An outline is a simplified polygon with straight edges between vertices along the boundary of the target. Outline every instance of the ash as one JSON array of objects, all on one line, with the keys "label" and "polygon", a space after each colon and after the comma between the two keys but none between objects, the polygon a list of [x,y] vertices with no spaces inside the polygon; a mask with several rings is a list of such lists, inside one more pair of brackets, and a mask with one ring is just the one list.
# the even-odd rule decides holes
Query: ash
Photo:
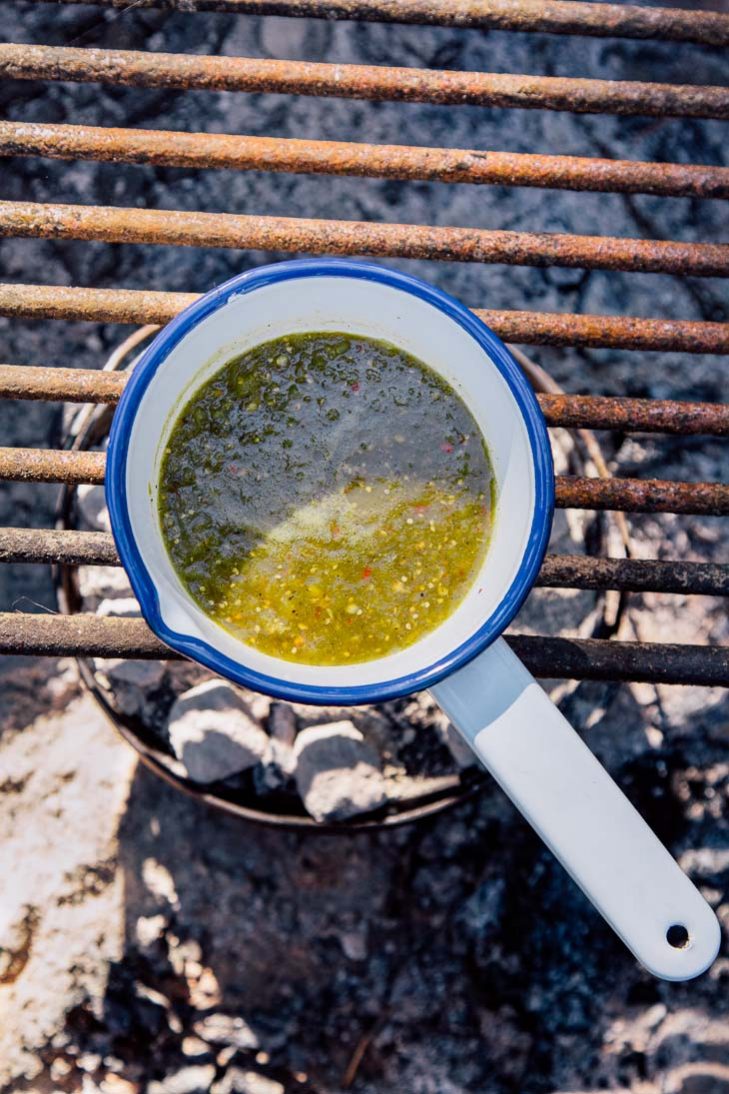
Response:
[{"label": "ash", "polygon": [[[188,799],[147,772],[82,691],[72,662],[9,658],[0,663],[0,877],[0,1090],[116,1094],[339,1094],[550,1094],[607,1090],[649,1094],[719,1094],[729,1090],[729,960],[725,949],[709,974],[687,985],[660,984],[639,968],[494,786],[456,810],[416,826],[369,835],[305,836],[247,826]],[[689,240],[719,240],[726,232],[726,206],[720,202],[215,171],[205,172],[19,159],[7,162],[0,184],[3,199],[413,222]],[[222,93],[150,91],[82,85],[4,83],[0,98],[10,120],[258,134],[718,164],[728,162],[724,123],[369,103]],[[5,0],[0,11],[0,33],[8,41],[710,84],[726,83],[726,56],[695,46],[295,20],[64,7]],[[565,696],[566,712],[729,926],[729,713],[721,691],[585,682]],[[394,261],[476,306],[728,320],[721,282],[663,276]],[[242,269],[280,256],[239,252],[7,239],[0,243],[3,280],[201,292]],[[716,400],[726,396],[726,363],[706,355],[532,349],[529,353],[569,391]],[[4,361],[98,367],[124,334],[110,325],[0,321]],[[708,597],[632,596],[621,637],[659,641],[724,642],[729,635],[726,607]],[[726,449],[708,439],[611,439],[610,464],[617,474],[697,480],[726,478]],[[720,561],[727,558],[727,531],[717,520],[665,515],[629,519],[638,556]],[[3,444],[57,445],[62,423],[57,406],[0,403]],[[55,594],[45,567],[0,569],[2,609],[53,610]],[[56,489],[9,483],[0,494],[3,524],[50,526]]]}]

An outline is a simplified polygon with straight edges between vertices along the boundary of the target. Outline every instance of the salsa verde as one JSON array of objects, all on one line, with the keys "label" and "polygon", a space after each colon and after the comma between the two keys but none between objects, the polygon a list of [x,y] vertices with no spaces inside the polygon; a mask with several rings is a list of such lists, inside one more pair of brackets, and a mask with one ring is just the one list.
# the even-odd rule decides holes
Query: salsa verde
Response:
[{"label": "salsa verde", "polygon": [[410,645],[450,616],[472,584],[487,550],[494,504],[494,480],[485,442],[471,413],[453,389],[423,363],[390,343],[343,333],[305,333],[278,338],[235,357],[192,395],[173,426],[160,469],[159,513],[164,540],[176,572],[195,601],[210,617],[250,646],[285,660],[320,665],[352,663],[379,657]]}]

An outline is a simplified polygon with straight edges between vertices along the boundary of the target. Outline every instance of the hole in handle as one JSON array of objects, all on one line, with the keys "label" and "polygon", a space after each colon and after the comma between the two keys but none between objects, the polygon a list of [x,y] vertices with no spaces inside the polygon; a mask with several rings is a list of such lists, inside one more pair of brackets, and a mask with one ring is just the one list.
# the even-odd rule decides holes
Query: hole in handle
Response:
[{"label": "hole in handle", "polygon": [[684,949],[688,945],[690,938],[687,928],[682,924],[673,924],[666,930],[666,939],[670,946],[676,949]]}]

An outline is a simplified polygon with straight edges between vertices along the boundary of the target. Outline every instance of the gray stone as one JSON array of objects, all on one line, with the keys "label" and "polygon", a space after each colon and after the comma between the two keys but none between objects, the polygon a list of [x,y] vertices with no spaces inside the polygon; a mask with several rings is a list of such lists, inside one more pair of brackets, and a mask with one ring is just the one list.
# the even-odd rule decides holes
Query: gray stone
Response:
[{"label": "gray stone", "polygon": [[161,939],[167,926],[167,920],[164,915],[158,914],[153,916],[140,916],[137,920],[135,927],[135,935],[136,941],[141,949],[146,949],[152,946]]},{"label": "gray stone", "polygon": [[272,703],[272,701],[270,697],[261,693],[241,688],[240,690],[244,699],[253,716],[262,723],[268,718]]},{"label": "gray stone", "polygon": [[351,930],[343,932],[340,938],[340,942],[343,952],[348,959],[352,961],[365,961],[368,955],[368,950],[366,932],[362,930]]},{"label": "gray stone", "polygon": [[254,1032],[241,1016],[222,1013],[214,1013],[207,1016],[194,1024],[194,1031],[200,1039],[210,1044],[219,1045],[229,1045],[242,1050],[259,1049],[259,1040]]},{"label": "gray stone", "polygon": [[99,1088],[101,1094],[139,1094],[140,1088],[138,1084],[120,1076],[114,1072],[109,1072],[101,1082]]},{"label": "gray stone", "polygon": [[202,666],[190,661],[169,662],[167,669],[170,684],[175,693],[179,695],[213,678],[211,673]]},{"label": "gray stone", "polygon": [[717,879],[729,871],[729,849],[706,847],[690,849],[682,854],[679,861],[682,869],[694,880],[708,880]]},{"label": "gray stone", "polygon": [[210,1064],[187,1066],[176,1072],[167,1076],[162,1081],[153,1081],[148,1084],[147,1094],[208,1094],[215,1075],[215,1066]]},{"label": "gray stone", "polygon": [[285,1094],[285,1088],[283,1084],[259,1073],[234,1067],[228,1069],[222,1079],[211,1088],[210,1094]]},{"label": "gray stone", "polygon": [[100,1068],[102,1061],[102,1057],[96,1053],[86,1053],[78,1057],[76,1064],[79,1069],[88,1073],[92,1073],[96,1071]]},{"label": "gray stone", "polygon": [[307,728],[298,735],[294,748],[296,763],[295,778],[298,791],[308,812],[318,821],[342,820],[378,809],[386,800],[385,782],[381,771],[379,758],[350,720]]},{"label": "gray stone", "polygon": [[189,1058],[198,1059],[202,1057],[209,1057],[211,1054],[211,1046],[199,1038],[187,1036],[182,1039],[181,1045],[182,1053]]},{"label": "gray stone", "polygon": [[96,610],[97,615],[103,617],[113,617],[126,618],[139,617],[141,613],[140,607],[138,601],[133,597],[125,597],[117,599],[105,599],[101,602]]},{"label": "gray stone", "polygon": [[234,687],[225,681],[211,680],[192,688],[177,699],[170,712],[168,726],[170,740],[176,756],[184,765],[190,778],[199,783],[211,783],[241,772],[255,765],[265,757],[269,744],[267,736],[251,715]]},{"label": "gray stone", "polygon": [[729,1094],[729,1066],[722,1063],[691,1063],[675,1069],[669,1076],[665,1089],[668,1094]]},{"label": "gray stone", "polygon": [[125,570],[121,567],[112,567],[80,566],[77,573],[79,591],[84,603],[84,610],[94,610],[106,599],[125,599],[133,597],[132,590]]},{"label": "gray stone", "polygon": [[105,659],[96,659],[95,664],[97,675],[103,685],[113,692],[114,699],[121,712],[130,716],[141,715],[147,703],[149,693],[160,687],[165,677],[165,662],[147,660]]},{"label": "gray stone", "polygon": [[88,530],[111,532],[110,519],[105,497],[104,487],[100,485],[91,485],[85,484],[79,486],[77,490],[77,500],[80,526]]}]

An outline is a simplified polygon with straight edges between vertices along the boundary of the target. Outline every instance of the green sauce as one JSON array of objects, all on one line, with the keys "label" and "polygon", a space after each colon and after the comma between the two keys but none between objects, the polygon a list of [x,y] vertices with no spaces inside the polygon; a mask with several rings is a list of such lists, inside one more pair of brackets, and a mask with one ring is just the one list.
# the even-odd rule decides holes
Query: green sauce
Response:
[{"label": "green sauce", "polygon": [[175,570],[194,600],[208,615],[247,644],[276,657],[308,664],[331,665],[366,661],[406,647],[448,619],[471,586],[487,550],[494,504],[494,480],[486,446],[474,418],[453,390],[419,360],[388,343],[336,332],[291,335],[263,344],[230,361],[188,401],[174,425],[162,463],[159,508],[163,536]]}]

